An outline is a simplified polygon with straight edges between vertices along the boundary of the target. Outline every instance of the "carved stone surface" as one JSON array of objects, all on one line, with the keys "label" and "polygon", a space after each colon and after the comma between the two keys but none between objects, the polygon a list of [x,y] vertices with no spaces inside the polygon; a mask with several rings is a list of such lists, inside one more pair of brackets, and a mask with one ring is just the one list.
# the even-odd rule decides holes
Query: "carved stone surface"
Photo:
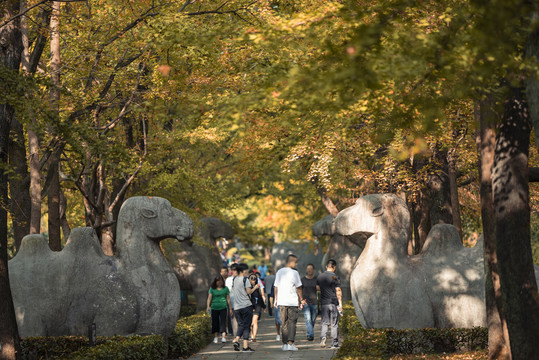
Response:
[{"label": "carved stone surface", "polygon": [[276,271],[286,265],[286,257],[290,254],[295,254],[298,258],[297,270],[301,276],[305,276],[305,268],[310,263],[315,265],[315,274],[319,274],[322,270],[321,265],[322,259],[324,255],[317,245],[311,244],[304,242],[282,242],[274,245],[271,250],[271,262],[273,267]]},{"label": "carved stone surface", "polygon": [[335,221],[336,232],[345,236],[363,232],[370,235],[364,250],[358,259],[351,276],[351,291],[356,314],[363,326],[370,328],[392,327],[397,328],[412,328],[435,327],[440,328],[486,326],[484,282],[483,247],[481,240],[474,248],[464,248],[457,231],[452,225],[437,225],[432,228],[421,253],[414,256],[407,256],[407,241],[410,229],[410,216],[404,200],[392,194],[366,195],[357,200],[356,204],[340,212]]},{"label": "carved stone surface", "polygon": [[323,272],[326,264],[329,259],[334,259],[337,263],[337,268],[336,273],[339,277],[341,281],[341,285],[343,301],[347,301],[351,300],[350,280],[350,276],[357,260],[364,248],[366,243],[367,237],[363,235],[355,236],[344,236],[339,234],[335,234],[335,228],[332,215],[328,215],[314,224],[312,230],[314,236],[319,237],[326,235],[331,236],[328,248],[320,265]]},{"label": "carved stone surface", "polygon": [[73,229],[64,249],[57,253],[49,249],[46,239],[41,235],[29,235],[24,238],[19,252],[9,263],[9,272],[19,332],[22,337],[39,336],[86,335],[90,324],[95,322],[98,336],[141,334],[161,334],[167,337],[172,331],[178,318],[180,309],[180,287],[172,268],[167,262],[159,246],[162,239],[174,237],[181,241],[193,236],[193,222],[185,213],[172,207],[168,200],[156,197],[134,197],[125,201],[120,211],[117,226],[117,256],[110,257],[103,254],[94,229],[86,227]]},{"label": "carved stone surface", "polygon": [[219,273],[222,266],[222,261],[216,243],[216,239],[221,238],[232,239],[234,235],[234,231],[229,224],[217,218],[201,218],[196,230],[197,236],[195,241],[191,241],[180,243],[167,241],[162,244],[167,258],[169,262],[173,267],[183,289],[193,291],[196,301],[196,306],[198,310],[205,309],[209,288],[212,281]]}]

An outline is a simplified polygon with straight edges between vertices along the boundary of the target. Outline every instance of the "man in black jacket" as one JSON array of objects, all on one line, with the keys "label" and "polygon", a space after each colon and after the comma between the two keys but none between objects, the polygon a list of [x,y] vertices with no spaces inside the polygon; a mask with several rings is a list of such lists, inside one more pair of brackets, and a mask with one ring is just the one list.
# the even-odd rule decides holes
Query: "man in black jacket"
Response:
[{"label": "man in black jacket", "polygon": [[327,261],[326,267],[326,271],[317,277],[317,282],[321,295],[320,294],[321,302],[321,347],[325,347],[328,327],[331,326],[332,348],[338,348],[338,334],[339,314],[342,310],[342,294],[339,276],[335,275],[336,265],[337,267],[335,260],[331,259]]}]

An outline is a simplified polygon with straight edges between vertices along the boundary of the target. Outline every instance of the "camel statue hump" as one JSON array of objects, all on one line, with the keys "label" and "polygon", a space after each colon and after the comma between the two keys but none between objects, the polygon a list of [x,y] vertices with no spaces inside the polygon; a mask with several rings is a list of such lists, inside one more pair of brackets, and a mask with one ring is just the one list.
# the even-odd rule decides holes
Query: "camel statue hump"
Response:
[{"label": "camel statue hump", "polygon": [[434,257],[448,255],[463,248],[462,242],[460,236],[456,227],[450,224],[437,224],[431,228],[421,252],[423,254]]}]

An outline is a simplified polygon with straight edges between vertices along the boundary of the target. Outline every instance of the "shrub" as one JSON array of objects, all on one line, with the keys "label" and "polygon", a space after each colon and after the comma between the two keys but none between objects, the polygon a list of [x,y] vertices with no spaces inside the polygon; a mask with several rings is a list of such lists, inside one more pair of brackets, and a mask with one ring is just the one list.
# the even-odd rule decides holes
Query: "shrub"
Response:
[{"label": "shrub", "polygon": [[461,328],[439,329],[428,328],[424,329],[409,329],[405,330],[385,329],[386,334],[387,352],[391,354],[437,353],[447,352],[470,351],[484,349],[488,348],[488,328],[475,327],[468,329]]},{"label": "shrub", "polygon": [[174,358],[187,357],[195,353],[212,341],[211,330],[211,317],[207,314],[202,312],[185,318],[182,318],[178,321],[174,330],[168,340],[168,358]]},{"label": "shrub", "polygon": [[50,359],[65,358],[67,355],[84,347],[88,347],[88,338],[80,336],[61,336],[59,337],[34,337],[21,339],[21,347],[24,360],[25,359]]},{"label": "shrub", "polygon": [[[157,335],[148,336],[133,336],[125,337],[121,336],[109,337],[97,337],[95,347],[89,348],[88,337],[79,336],[41,337],[26,338],[21,340],[22,353],[25,360],[58,359],[161,359],[165,357],[167,349],[166,343],[162,337]],[[168,340],[169,358],[187,357],[195,353],[208,344],[212,340],[211,329],[211,321],[210,316],[204,313],[200,313],[191,316],[179,319],[173,332]]]},{"label": "shrub", "polygon": [[[357,318],[352,304],[348,303],[343,306],[344,317],[341,318],[340,327],[345,336],[345,339],[337,354],[337,359],[384,359],[395,358],[392,356],[403,353],[404,357],[398,356],[396,358],[405,358],[407,354],[428,353],[449,353],[459,351],[475,351],[488,348],[488,332],[486,328],[477,327],[469,329],[408,329],[404,330],[388,329],[364,329]],[[470,358],[483,358],[484,352],[473,353]]]},{"label": "shrub", "polygon": [[91,359],[100,360],[120,360],[124,359],[137,360],[161,360],[165,358],[167,350],[166,344],[162,336],[158,335],[143,336],[133,335],[135,336],[123,337],[119,336],[108,338],[105,343],[92,347],[83,348],[67,356],[66,359],[73,360]]}]

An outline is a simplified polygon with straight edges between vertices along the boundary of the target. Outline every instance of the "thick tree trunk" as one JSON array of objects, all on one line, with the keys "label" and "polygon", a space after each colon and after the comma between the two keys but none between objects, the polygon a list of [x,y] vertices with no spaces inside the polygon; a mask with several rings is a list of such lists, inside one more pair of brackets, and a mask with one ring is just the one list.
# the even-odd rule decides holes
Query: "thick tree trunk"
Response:
[{"label": "thick tree trunk", "polygon": [[[61,251],[61,232],[60,209],[60,186],[59,173],[60,151],[53,151],[49,159],[49,185],[47,193],[48,195],[48,222],[49,244],[50,248],[54,251]],[[56,112],[57,120],[59,115],[60,81],[60,47],[59,24],[60,2],[54,1],[52,4],[52,11],[50,24],[51,32],[51,42],[50,46],[51,52],[51,80],[52,84],[50,94],[52,110]]]},{"label": "thick tree trunk", "polygon": [[487,315],[489,359],[511,360],[509,337],[501,300],[501,291],[496,248],[494,210],[492,187],[492,168],[494,160],[495,138],[495,125],[497,118],[496,114],[492,108],[492,104],[487,100],[476,106],[475,115],[480,130],[478,136],[477,143],[480,162],[479,172],[480,184],[481,214],[483,229],[485,259],[484,257],[485,267],[486,311]]},{"label": "thick tree trunk", "polygon": [[[14,108],[9,104],[0,104],[0,359],[7,360],[20,359],[20,343],[11,291],[9,281],[7,245],[7,217],[8,182],[6,171],[8,163],[8,157],[10,126],[14,116]],[[12,76],[16,75],[20,65],[22,49],[22,42],[20,30],[20,20],[16,19],[0,28],[0,66],[12,70]],[[4,2],[1,8],[0,21],[4,22],[19,13],[20,9],[19,0],[9,0]],[[0,91],[4,92],[11,91],[7,80],[0,78]]]},{"label": "thick tree trunk", "polygon": [[441,223],[452,224],[453,220],[451,213],[451,207],[449,183],[448,173],[447,154],[445,151],[441,151],[438,147],[435,150],[434,155],[436,163],[436,171],[427,178],[427,185],[429,189],[430,211],[430,222],[431,226]]},{"label": "thick tree trunk", "polygon": [[510,339],[511,354],[513,360],[535,359],[539,353],[539,298],[533,265],[530,238],[530,220],[528,174],[528,156],[531,127],[527,105],[523,98],[522,89],[513,89],[509,99],[506,103],[503,119],[497,136],[492,180],[494,200],[496,228],[496,244],[502,292],[502,302]]},{"label": "thick tree trunk", "polygon": [[414,208],[414,246],[413,253],[416,254],[420,252],[426,240],[431,227],[430,214],[430,201],[428,193],[428,189],[426,187],[422,187]]},{"label": "thick tree trunk", "polygon": [[16,119],[12,119],[12,132],[13,136],[10,140],[9,157],[10,166],[14,173],[9,179],[10,199],[10,207],[14,236],[15,249],[18,251],[22,238],[29,233],[29,218],[31,206],[31,202],[29,190],[29,180],[26,156],[25,138],[22,123],[21,125]]}]

